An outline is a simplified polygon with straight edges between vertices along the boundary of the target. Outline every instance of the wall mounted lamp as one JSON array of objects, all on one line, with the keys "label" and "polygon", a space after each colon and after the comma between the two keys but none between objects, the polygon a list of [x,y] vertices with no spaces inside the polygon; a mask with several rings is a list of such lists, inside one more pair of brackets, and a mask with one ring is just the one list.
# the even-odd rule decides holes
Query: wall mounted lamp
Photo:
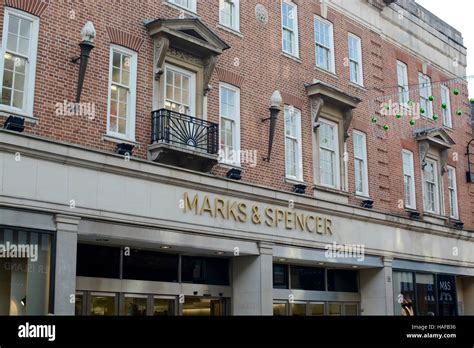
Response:
[{"label": "wall mounted lamp", "polygon": [[268,152],[267,157],[264,157],[263,160],[269,162],[270,160],[273,143],[274,136],[276,127],[276,123],[278,115],[281,110],[280,106],[282,102],[282,98],[280,92],[277,90],[275,90],[272,95],[270,101],[270,117],[262,119],[262,123],[270,119],[269,139],[268,148]]},{"label": "wall mounted lamp", "polygon": [[76,98],[76,103],[80,102],[81,95],[86,72],[87,66],[88,61],[90,56],[90,53],[94,47],[93,41],[96,35],[96,32],[92,22],[87,21],[81,31],[81,36],[82,40],[79,45],[81,49],[80,56],[72,59],[72,62],[75,63],[80,62],[79,71],[79,75],[77,87]]}]

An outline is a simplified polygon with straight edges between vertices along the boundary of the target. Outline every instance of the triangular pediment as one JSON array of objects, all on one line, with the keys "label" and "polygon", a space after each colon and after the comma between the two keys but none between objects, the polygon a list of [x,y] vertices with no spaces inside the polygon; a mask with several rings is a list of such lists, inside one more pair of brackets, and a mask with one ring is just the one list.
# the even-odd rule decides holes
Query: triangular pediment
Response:
[{"label": "triangular pediment", "polygon": [[435,145],[437,145],[443,148],[449,148],[453,145],[455,145],[454,141],[445,129],[441,127],[437,127],[433,128],[414,129],[414,137],[419,141],[425,140]]},{"label": "triangular pediment", "polygon": [[218,55],[222,53],[226,49],[231,48],[223,40],[198,18],[161,18],[144,24],[149,30],[150,36],[153,37],[163,35],[168,37],[171,44],[179,48],[206,56],[211,54]]}]

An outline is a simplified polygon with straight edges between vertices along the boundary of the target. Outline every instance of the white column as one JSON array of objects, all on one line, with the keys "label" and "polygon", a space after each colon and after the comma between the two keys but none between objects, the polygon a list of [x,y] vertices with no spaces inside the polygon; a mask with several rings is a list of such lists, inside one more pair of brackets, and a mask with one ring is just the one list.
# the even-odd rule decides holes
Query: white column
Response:
[{"label": "white column", "polygon": [[78,225],[81,219],[76,217],[58,214],[56,217],[56,248],[54,294],[54,314],[59,315],[74,315],[75,310],[74,301],[70,300],[74,298],[76,289],[76,265],[77,243]]},{"label": "white column", "polygon": [[273,291],[272,268],[273,270],[273,252],[272,245],[267,243],[259,243],[260,256],[238,256],[233,258],[233,280],[232,285],[233,289],[232,300],[232,315],[272,315]]},{"label": "white column", "polygon": [[361,305],[361,315],[393,315],[393,295],[392,272],[392,258],[384,258],[383,263],[384,267],[376,269],[360,269],[360,283]]}]

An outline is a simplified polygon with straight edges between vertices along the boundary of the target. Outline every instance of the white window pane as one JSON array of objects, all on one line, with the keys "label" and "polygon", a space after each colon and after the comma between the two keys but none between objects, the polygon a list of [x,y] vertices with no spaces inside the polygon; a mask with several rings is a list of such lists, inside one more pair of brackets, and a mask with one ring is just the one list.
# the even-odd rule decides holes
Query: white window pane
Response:
[{"label": "white window pane", "polygon": [[17,52],[18,38],[18,36],[14,34],[9,33],[8,35],[7,44],[7,49],[8,51]]},{"label": "white window pane", "polygon": [[26,38],[30,38],[31,22],[26,20],[22,20],[20,26],[20,36],[22,36]]},{"label": "white window pane", "polygon": [[6,70],[4,71],[3,82],[3,87],[12,88],[13,86],[13,71]]},{"label": "white window pane", "polygon": [[23,107],[23,99],[24,93],[20,91],[14,91],[13,94],[13,101],[12,106],[17,108],[22,109]]},{"label": "white window pane", "polygon": [[16,17],[18,16],[10,15],[9,17],[9,21],[8,32],[11,33],[18,34],[19,30],[20,22],[20,18]]},{"label": "white window pane", "polygon": [[18,51],[20,54],[27,55],[29,54],[29,39],[23,38],[24,37],[19,37],[19,40]]}]

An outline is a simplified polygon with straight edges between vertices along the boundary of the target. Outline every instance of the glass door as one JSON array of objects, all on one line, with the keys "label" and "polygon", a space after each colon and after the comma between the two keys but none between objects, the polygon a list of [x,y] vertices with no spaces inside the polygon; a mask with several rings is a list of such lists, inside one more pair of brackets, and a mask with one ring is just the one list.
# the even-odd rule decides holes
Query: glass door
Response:
[{"label": "glass door", "polygon": [[274,302],[273,305],[273,315],[276,316],[287,316],[288,314],[288,307],[286,302]]},{"label": "glass door", "polygon": [[171,316],[176,315],[175,311],[176,305],[175,306],[176,300],[174,297],[168,298],[160,297],[156,296],[153,298],[153,302],[152,311],[151,315],[156,316]]},{"label": "glass door", "polygon": [[123,300],[122,315],[129,316],[147,316],[147,311],[148,295],[139,295],[125,294]]},{"label": "glass door", "polygon": [[325,306],[324,302],[320,302],[322,303],[309,303],[309,315],[312,316],[324,316],[325,314]]},{"label": "glass door", "polygon": [[196,297],[186,297],[184,303],[182,307],[182,316],[221,316],[225,315],[225,299],[216,299]]},{"label": "glass door", "polygon": [[94,316],[110,316],[117,315],[117,306],[116,295],[113,293],[96,293],[94,292],[90,294],[90,304],[89,315]]},{"label": "glass door", "polygon": [[291,315],[294,316],[305,316],[307,315],[306,310],[306,302],[296,302],[291,304],[291,308],[292,312]]},{"label": "glass door", "polygon": [[357,316],[358,314],[358,304],[356,303],[344,303],[344,315],[347,316]]},{"label": "glass door", "polygon": [[342,304],[340,303],[329,303],[328,306],[328,315],[331,316],[341,316],[342,314]]}]

